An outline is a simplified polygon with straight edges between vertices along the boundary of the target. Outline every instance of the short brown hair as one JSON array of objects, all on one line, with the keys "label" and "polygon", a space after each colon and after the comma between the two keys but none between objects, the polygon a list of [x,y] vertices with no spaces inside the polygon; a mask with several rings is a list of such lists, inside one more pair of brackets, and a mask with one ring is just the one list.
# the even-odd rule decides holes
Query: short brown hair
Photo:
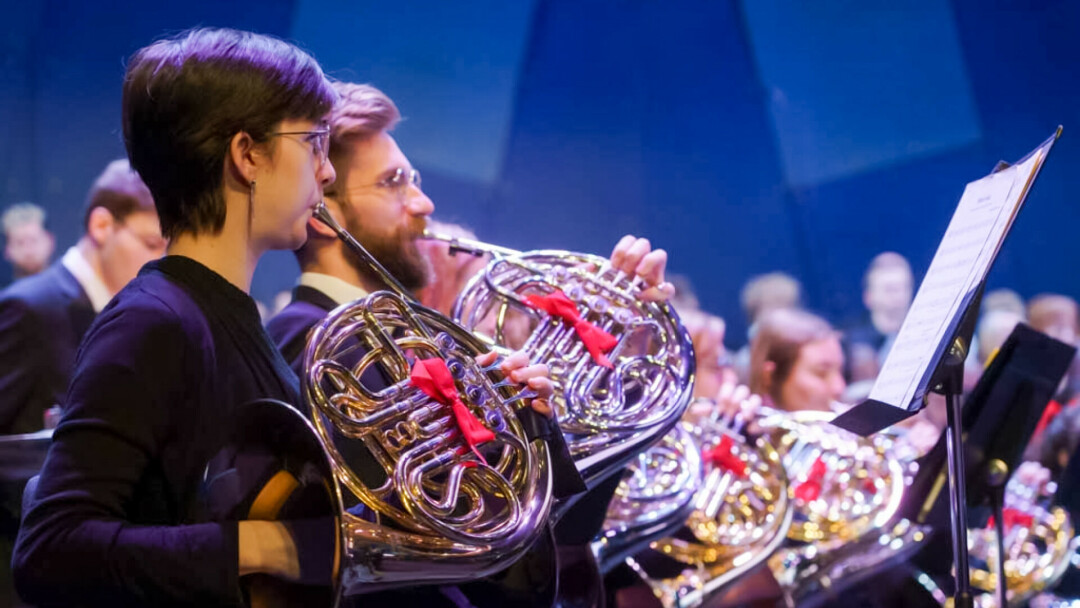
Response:
[{"label": "short brown hair", "polygon": [[[750,356],[750,388],[753,393],[764,395],[769,394],[775,402],[779,402],[780,388],[788,378],[798,358],[800,350],[805,344],[838,336],[836,332],[826,320],[809,312],[790,308],[769,311],[761,319],[751,345]],[[771,384],[767,383],[764,371],[765,363],[770,361],[775,365]]]},{"label": "short brown hair", "polygon": [[[361,141],[383,132],[391,131],[401,119],[400,112],[394,103],[385,93],[373,86],[366,84],[335,82],[333,87],[339,97],[330,116],[330,141],[329,158],[339,176],[336,184],[342,184],[345,167],[342,161],[352,142]],[[334,195],[334,185],[330,185],[325,194]]]},{"label": "short brown hair", "polygon": [[151,190],[157,207],[163,235],[170,239],[182,233],[218,233],[224,227],[226,211],[223,193],[223,167],[233,135],[245,131],[256,143],[268,142],[276,125],[286,119],[320,120],[331,110],[336,96],[321,68],[311,56],[291,44],[269,36],[228,29],[194,29],[147,46],[134,55],[126,71],[122,100],[122,118],[125,143],[131,163]]},{"label": "short brown hair", "polygon": [[90,216],[93,210],[99,207],[105,208],[119,222],[123,222],[127,216],[136,211],[155,211],[154,200],[148,188],[126,159],[111,161],[97,178],[89,191],[84,207],[84,231],[89,225]]}]

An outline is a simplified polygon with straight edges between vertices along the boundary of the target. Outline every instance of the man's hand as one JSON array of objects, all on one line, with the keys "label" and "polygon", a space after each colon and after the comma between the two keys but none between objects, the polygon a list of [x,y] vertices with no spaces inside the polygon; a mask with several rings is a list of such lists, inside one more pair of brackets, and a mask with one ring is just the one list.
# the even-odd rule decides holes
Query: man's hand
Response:
[{"label": "man's hand", "polygon": [[[546,364],[534,364],[530,365],[528,355],[523,351],[516,351],[504,359],[500,365],[500,369],[506,377],[512,381],[526,386],[538,394],[532,399],[530,405],[533,410],[549,418],[553,416],[550,404],[550,399],[554,391],[554,387],[549,377],[549,372]],[[476,358],[477,363],[484,367],[491,365],[497,357],[496,353],[489,352],[481,355]]]},{"label": "man's hand", "polygon": [[626,235],[616,245],[610,257],[612,267],[629,275],[639,277],[646,284],[638,298],[644,301],[665,301],[671,298],[675,292],[674,286],[665,280],[665,272],[668,254],[662,249],[652,249],[648,239]]}]

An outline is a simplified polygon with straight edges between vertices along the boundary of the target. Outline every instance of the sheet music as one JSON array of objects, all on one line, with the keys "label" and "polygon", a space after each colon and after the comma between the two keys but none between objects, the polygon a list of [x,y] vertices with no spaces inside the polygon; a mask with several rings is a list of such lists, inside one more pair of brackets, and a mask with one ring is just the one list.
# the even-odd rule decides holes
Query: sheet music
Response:
[{"label": "sheet music", "polygon": [[950,323],[959,313],[965,297],[975,289],[988,270],[1001,245],[1044,154],[1041,149],[1023,162],[968,184],[945,234],[879,375],[868,398],[906,409],[916,397],[915,393],[934,356],[933,347],[941,343]]}]

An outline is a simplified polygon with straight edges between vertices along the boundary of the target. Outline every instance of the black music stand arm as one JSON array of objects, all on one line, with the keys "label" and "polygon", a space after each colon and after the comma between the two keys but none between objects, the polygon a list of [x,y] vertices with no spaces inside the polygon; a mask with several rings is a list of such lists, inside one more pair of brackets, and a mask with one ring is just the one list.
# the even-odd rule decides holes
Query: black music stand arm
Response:
[{"label": "black music stand arm", "polygon": [[946,438],[953,558],[955,569],[954,608],[973,608],[973,599],[970,589],[969,557],[967,539],[967,502],[966,469],[964,453],[961,399],[963,392],[964,365],[975,328],[985,285],[985,279],[977,286],[960,322],[955,330],[952,341],[934,374],[930,385],[933,391],[944,395],[946,399],[948,421],[946,429]]},{"label": "black music stand arm", "polygon": [[967,507],[965,469],[962,438],[962,422],[960,399],[962,393],[964,360],[967,350],[962,343],[952,346],[939,368],[942,381],[937,390],[946,396],[948,421],[946,432],[946,437],[953,559],[955,569],[954,608],[973,608],[973,600],[970,589],[970,577],[967,540]]}]

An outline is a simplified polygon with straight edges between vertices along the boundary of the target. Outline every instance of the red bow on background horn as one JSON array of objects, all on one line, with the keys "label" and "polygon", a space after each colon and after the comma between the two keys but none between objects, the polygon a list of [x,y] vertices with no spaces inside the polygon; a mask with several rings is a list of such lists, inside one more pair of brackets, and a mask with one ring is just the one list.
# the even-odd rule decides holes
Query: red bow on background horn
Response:
[{"label": "red bow on background horn", "polygon": [[733,441],[729,435],[723,435],[718,445],[710,449],[703,451],[702,456],[705,461],[730,472],[741,478],[745,478],[747,471],[747,463],[732,453]]},{"label": "red bow on background horn", "polygon": [[[1014,508],[1004,508],[1002,512],[1005,532],[1007,532],[1015,525],[1019,525],[1026,528],[1031,526],[1034,521],[1034,516]],[[995,519],[992,514],[988,520],[987,528],[993,528],[995,525]]]},{"label": "red bow on background horn", "polygon": [[494,439],[496,435],[476,418],[460,398],[453,377],[442,359],[438,358],[416,360],[411,372],[410,382],[431,398],[444,405],[450,406],[459,430],[472,451],[486,465],[486,461],[476,448],[476,446]]},{"label": "red bow on background horn", "polygon": [[806,502],[816,500],[821,494],[824,477],[828,471],[827,465],[819,456],[811,466],[806,480],[798,485],[794,490],[795,497]]},{"label": "red bow on background horn", "polygon": [[579,336],[594,360],[599,364],[608,368],[613,368],[612,364],[605,354],[614,348],[619,341],[612,335],[581,317],[576,305],[560,290],[556,290],[552,294],[545,296],[533,294],[525,298],[526,303],[533,308],[541,310],[570,324]]}]

